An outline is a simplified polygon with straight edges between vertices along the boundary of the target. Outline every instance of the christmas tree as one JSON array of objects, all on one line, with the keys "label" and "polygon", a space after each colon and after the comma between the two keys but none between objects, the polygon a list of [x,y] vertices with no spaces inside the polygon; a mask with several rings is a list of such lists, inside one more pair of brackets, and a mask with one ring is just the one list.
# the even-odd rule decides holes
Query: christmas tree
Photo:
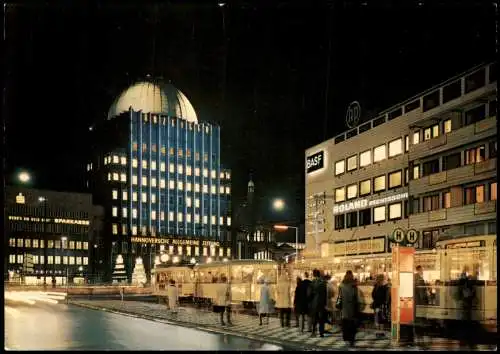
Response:
[{"label": "christmas tree", "polygon": [[133,273],[132,276],[132,284],[137,285],[142,285],[146,283],[147,281],[146,275],[142,259],[143,258],[139,257],[136,260]]},{"label": "christmas tree", "polygon": [[123,283],[127,281],[127,277],[125,269],[125,267],[122,255],[118,255],[116,259],[116,262],[114,270],[112,276],[112,282],[115,283]]}]

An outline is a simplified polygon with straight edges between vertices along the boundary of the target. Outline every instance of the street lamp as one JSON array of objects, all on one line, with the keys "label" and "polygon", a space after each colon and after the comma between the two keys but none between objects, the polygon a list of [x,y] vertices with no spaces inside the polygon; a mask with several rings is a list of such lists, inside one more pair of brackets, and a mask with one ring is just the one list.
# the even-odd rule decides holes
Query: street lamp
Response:
[{"label": "street lamp", "polygon": [[24,171],[22,171],[18,173],[17,178],[19,181],[20,182],[23,184],[29,183],[31,180],[31,176],[28,172]]},{"label": "street lamp", "polygon": [[276,198],[275,200],[274,198],[272,205],[273,209],[277,211],[281,211],[285,208],[285,204],[284,200],[280,198]]},{"label": "street lamp", "polygon": [[43,268],[44,275],[43,282],[44,290],[46,286],[47,269],[48,247],[47,226],[48,221],[47,218],[47,203],[48,201],[46,197],[41,196],[38,198],[38,202],[43,203],[43,234],[44,247],[43,251],[44,255]]},{"label": "street lamp", "polygon": [[[67,240],[67,237],[63,236],[64,237],[61,237],[63,252],[63,257],[62,255],[63,261],[63,265],[64,263],[64,257],[66,253],[65,251],[66,249],[65,244]],[[69,259],[70,258],[67,258],[66,267],[66,288],[68,288],[69,270],[69,265],[68,267]],[[54,263],[55,265],[55,262]]]},{"label": "street lamp", "polygon": [[280,232],[288,230],[290,228],[295,229],[295,244],[296,242],[295,248],[296,252],[295,253],[295,263],[297,263],[298,259],[298,227],[293,226],[281,225],[274,225],[274,229]]}]

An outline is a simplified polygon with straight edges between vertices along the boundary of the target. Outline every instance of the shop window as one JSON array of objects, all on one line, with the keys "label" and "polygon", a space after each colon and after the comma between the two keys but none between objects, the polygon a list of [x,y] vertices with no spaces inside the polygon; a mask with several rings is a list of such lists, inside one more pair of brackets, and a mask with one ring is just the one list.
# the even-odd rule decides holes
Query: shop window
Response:
[{"label": "shop window", "polygon": [[430,196],[427,196],[423,197],[423,212],[427,212],[440,209],[439,208],[439,195],[434,195]]},{"label": "shop window", "polygon": [[345,215],[343,214],[341,215],[336,215],[335,218],[335,228],[336,230],[340,230],[345,228]]},{"label": "shop window", "polygon": [[373,219],[374,223],[387,221],[386,220],[386,206],[384,205],[385,206],[381,206],[373,208]]},{"label": "shop window", "polygon": [[351,171],[356,169],[357,167],[357,155],[356,155],[349,157],[347,160],[347,171]]},{"label": "shop window", "polygon": [[371,181],[369,178],[368,180],[362,181],[360,182],[359,191],[359,196],[363,196],[367,195],[371,193]]},{"label": "shop window", "polygon": [[357,212],[351,212],[346,214],[346,228],[350,228],[357,227],[358,222],[357,217],[358,217]]},{"label": "shop window", "polygon": [[423,164],[423,172],[422,177],[428,176],[429,175],[434,174],[439,172],[439,160],[437,159],[433,159],[435,160],[428,161],[424,163]]},{"label": "shop window", "polygon": [[389,157],[393,157],[399,155],[403,153],[402,138],[400,138],[389,142]]},{"label": "shop window", "polygon": [[402,217],[402,203],[400,202],[396,203],[394,203],[389,205],[389,220],[401,219]]},{"label": "shop window", "polygon": [[465,165],[467,165],[481,162],[485,160],[486,156],[485,145],[480,146],[469,149],[465,151]]},{"label": "shop window", "polygon": [[359,225],[361,226],[370,225],[371,223],[371,209],[365,209],[359,211]]},{"label": "shop window", "polygon": [[342,160],[335,163],[335,176],[343,174],[345,171],[345,160]]},{"label": "shop window", "polygon": [[357,197],[357,184],[355,184],[347,186],[347,199],[353,199]]},{"label": "shop window", "polygon": [[341,202],[345,200],[345,187],[340,187],[342,188],[336,188],[335,191],[335,202]]},{"label": "shop window", "polygon": [[444,192],[443,195],[443,199],[442,204],[444,206],[442,207],[446,209],[451,207],[451,192]]},{"label": "shop window", "polygon": [[493,182],[491,183],[490,184],[490,195],[489,199],[492,200],[497,200],[497,182]]},{"label": "shop window", "polygon": [[370,165],[371,163],[371,150],[367,150],[367,151],[361,153],[360,156],[360,167],[364,167]]},{"label": "shop window", "polygon": [[384,160],[386,157],[386,145],[384,144],[385,145],[381,145],[374,148],[374,155],[373,160],[374,162],[378,162]]},{"label": "shop window", "polygon": [[385,184],[386,180],[386,176],[384,175],[376,177],[375,177],[373,181],[373,189],[375,193],[377,192],[384,191],[386,188]]},{"label": "shop window", "polygon": [[457,168],[461,166],[461,154],[460,152],[449,155],[443,157],[443,171],[451,170]]},{"label": "shop window", "polygon": [[388,177],[389,179],[389,189],[394,188],[396,188],[402,186],[402,171],[397,171],[395,172],[389,173]]}]

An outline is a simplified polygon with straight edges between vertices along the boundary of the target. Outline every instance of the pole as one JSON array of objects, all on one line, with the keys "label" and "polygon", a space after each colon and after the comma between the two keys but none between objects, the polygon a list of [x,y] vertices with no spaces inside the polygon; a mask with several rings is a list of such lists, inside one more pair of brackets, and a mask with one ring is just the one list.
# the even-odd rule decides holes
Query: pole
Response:
[{"label": "pole", "polygon": [[295,227],[296,240],[295,241],[295,248],[296,252],[295,253],[295,264],[299,263],[298,262],[298,227]]},{"label": "pole", "polygon": [[44,291],[46,288],[47,262],[48,253],[47,250],[48,245],[47,228],[47,205],[46,200],[43,201],[44,205],[43,230],[44,235],[43,240],[44,238],[44,261],[43,263],[44,279],[43,281]]}]

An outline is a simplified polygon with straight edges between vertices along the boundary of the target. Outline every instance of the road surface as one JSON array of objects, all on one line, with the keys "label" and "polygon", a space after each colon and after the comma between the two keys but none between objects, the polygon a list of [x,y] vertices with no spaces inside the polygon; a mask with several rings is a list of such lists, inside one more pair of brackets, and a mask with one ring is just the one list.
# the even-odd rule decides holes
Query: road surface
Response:
[{"label": "road surface", "polygon": [[213,333],[167,324],[100,311],[92,310],[65,304],[46,304],[38,302],[32,305],[24,304],[5,304],[5,348],[12,350],[283,350],[283,347],[233,336]]}]

